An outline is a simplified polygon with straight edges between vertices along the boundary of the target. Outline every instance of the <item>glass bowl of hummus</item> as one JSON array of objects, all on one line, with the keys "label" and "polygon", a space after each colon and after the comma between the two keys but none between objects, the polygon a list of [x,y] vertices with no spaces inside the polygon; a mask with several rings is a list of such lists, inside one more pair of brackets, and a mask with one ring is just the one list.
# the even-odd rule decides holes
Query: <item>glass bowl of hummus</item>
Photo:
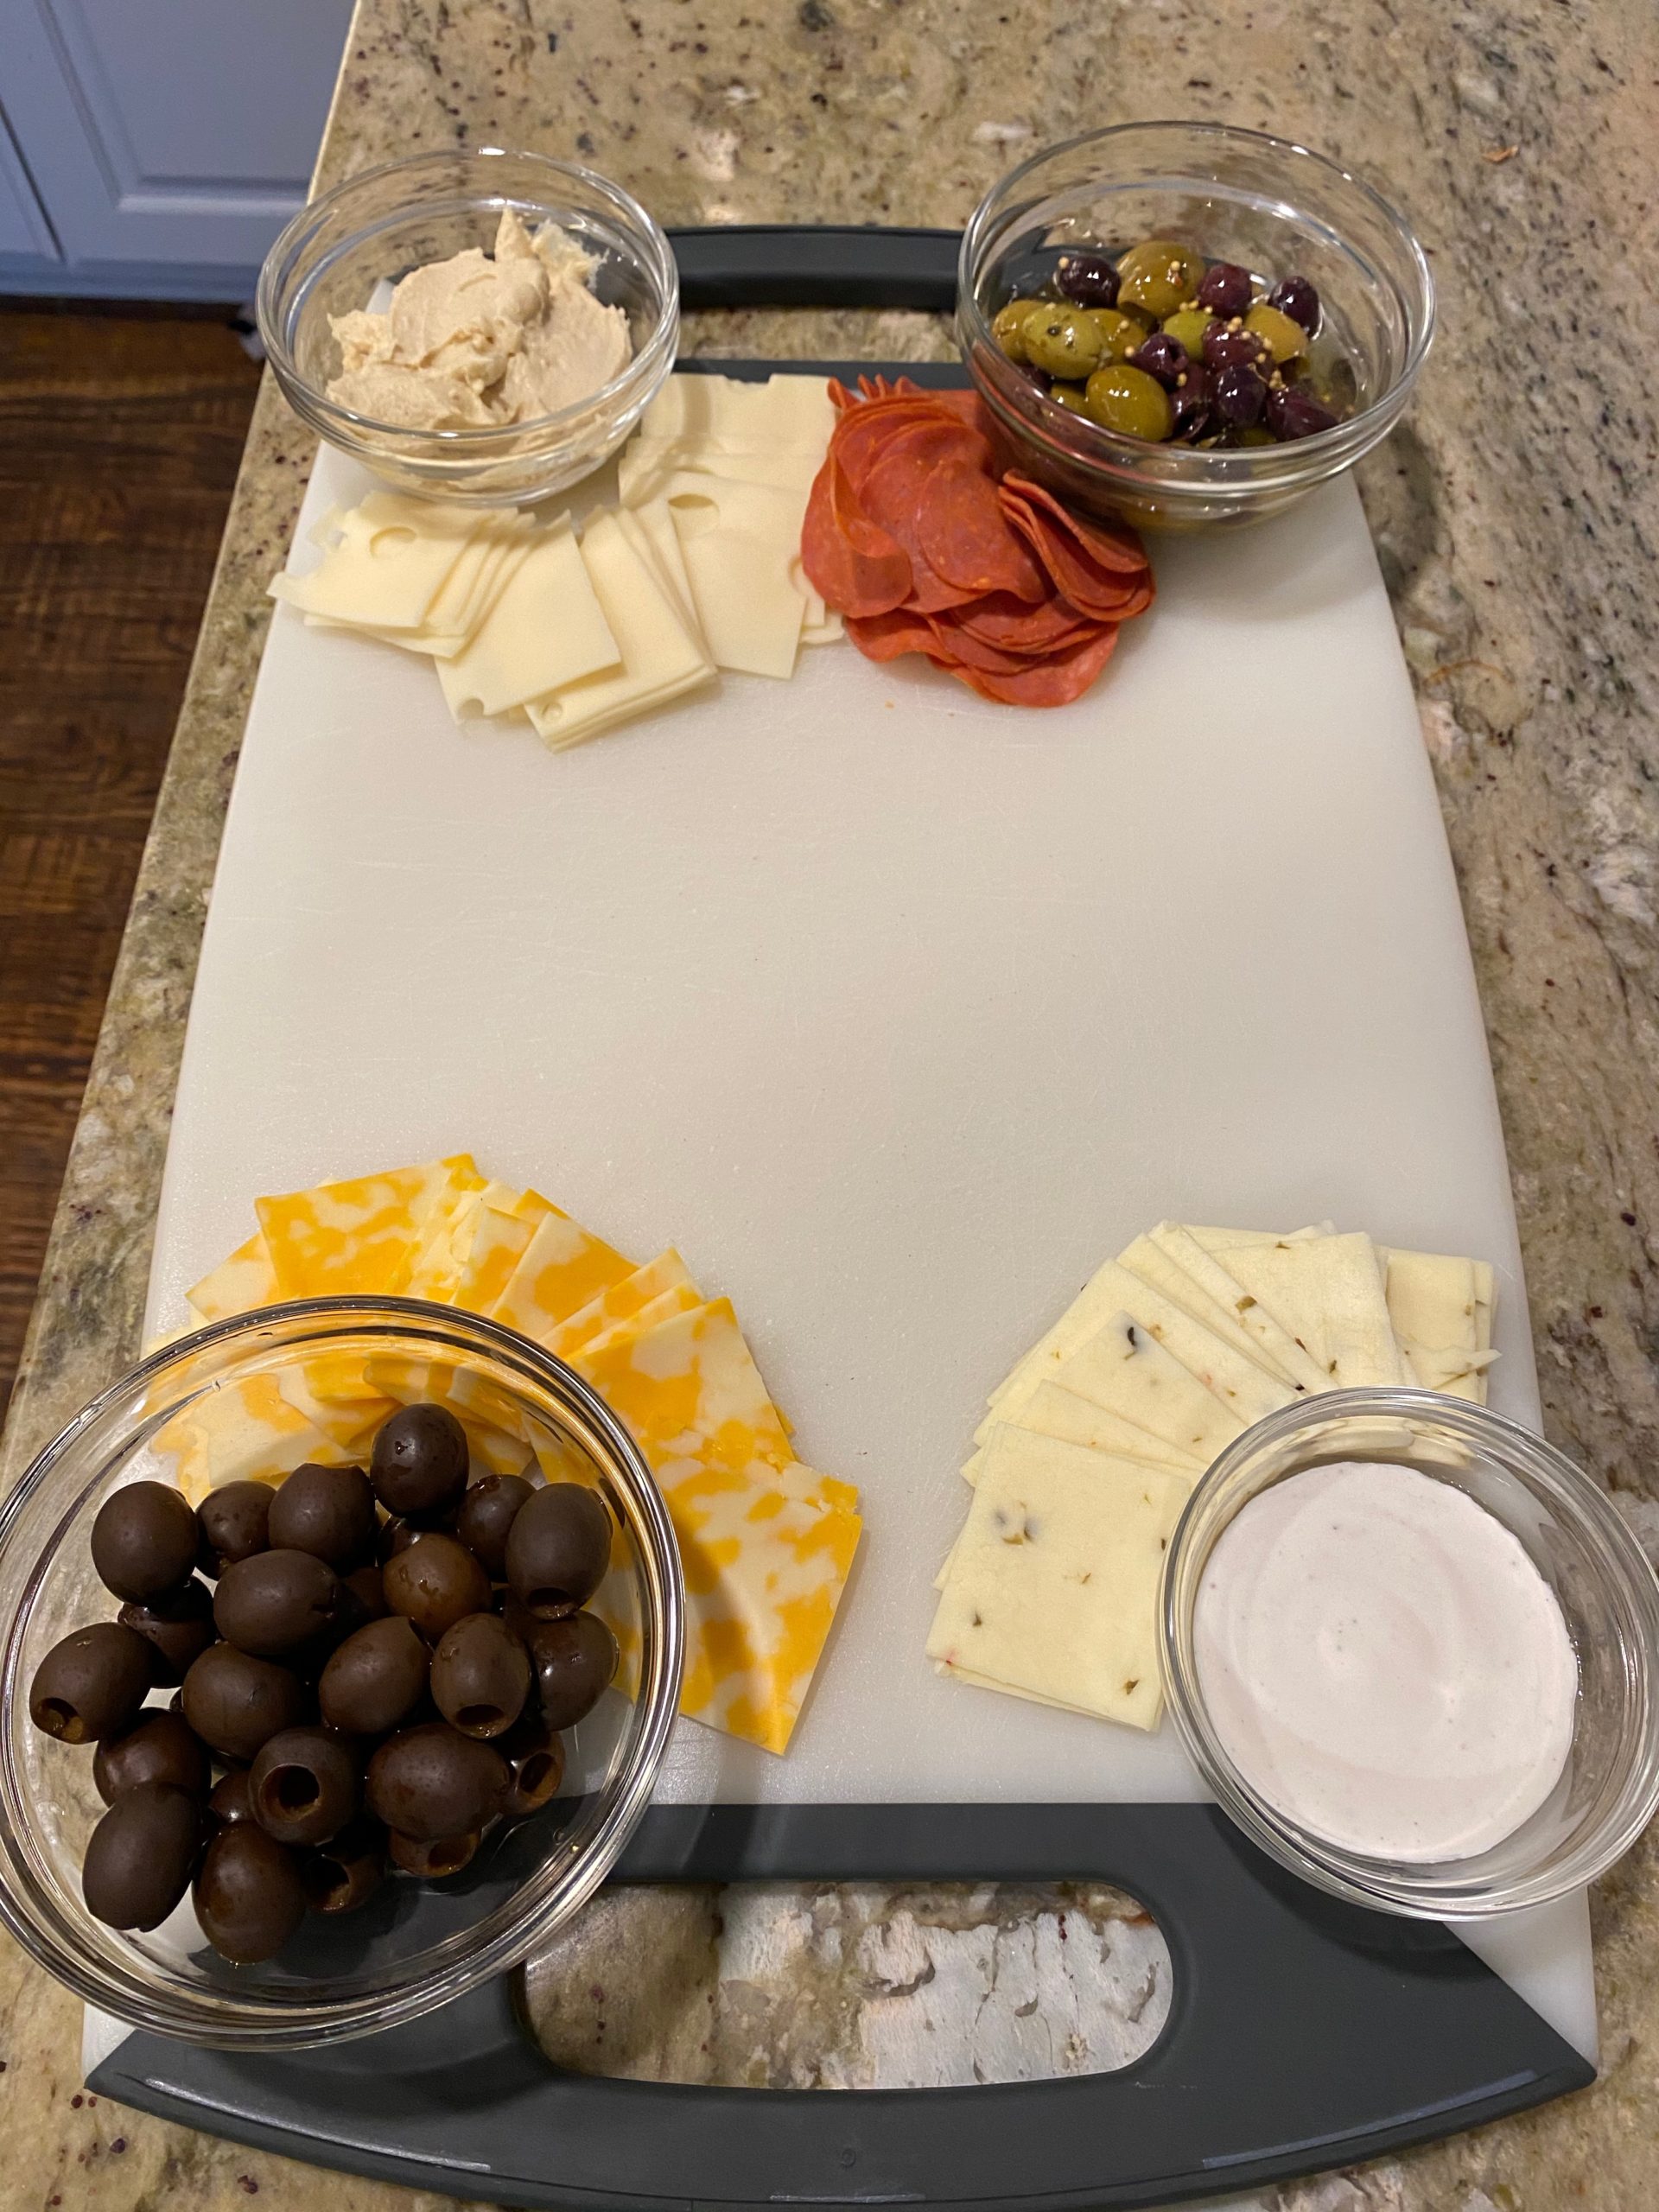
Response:
[{"label": "glass bowl of hummus", "polygon": [[259,331],[279,386],[296,413],[322,438],[402,493],[474,504],[529,503],[551,496],[598,468],[624,442],[673,364],[678,335],[678,275],[669,241],[645,209],[616,185],[582,166],[531,153],[488,149],[424,153],[363,172],[305,207],[277,238],[263,267],[256,297]]}]

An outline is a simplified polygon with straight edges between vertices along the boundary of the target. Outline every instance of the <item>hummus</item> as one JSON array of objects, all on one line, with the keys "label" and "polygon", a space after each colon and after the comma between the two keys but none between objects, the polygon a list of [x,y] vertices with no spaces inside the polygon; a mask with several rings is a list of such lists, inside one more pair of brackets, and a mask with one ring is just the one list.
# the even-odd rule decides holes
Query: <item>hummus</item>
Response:
[{"label": "hummus", "polygon": [[415,269],[397,284],[385,313],[357,310],[330,319],[341,353],[341,368],[327,387],[327,398],[363,416],[408,429],[439,430],[508,426],[533,420],[585,399],[621,372],[632,352],[624,310],[599,302],[590,287],[595,263],[568,234],[550,222],[531,235],[513,209],[501,215],[493,258],[478,248]]}]

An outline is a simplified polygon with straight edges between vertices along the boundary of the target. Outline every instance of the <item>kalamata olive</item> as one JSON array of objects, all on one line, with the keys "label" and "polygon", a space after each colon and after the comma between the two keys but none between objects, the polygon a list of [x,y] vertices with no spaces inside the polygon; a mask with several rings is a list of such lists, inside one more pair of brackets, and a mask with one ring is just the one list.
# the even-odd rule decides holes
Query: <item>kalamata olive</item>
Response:
[{"label": "kalamata olive", "polygon": [[290,1669],[246,1654],[228,1643],[219,1643],[202,1654],[187,1672],[182,1692],[182,1717],[199,1737],[224,1758],[250,1762],[270,1736],[301,1723],[307,1717],[308,1694],[301,1681]]},{"label": "kalamata olive", "polygon": [[524,1643],[493,1613],[481,1612],[463,1618],[446,1630],[432,1655],[429,1684],[435,1704],[451,1725],[466,1735],[488,1739],[502,1734],[517,1719],[524,1707],[531,1686],[531,1662]]},{"label": "kalamata olive", "polygon": [[1224,320],[1246,315],[1254,301],[1254,286],[1249,272],[1238,265],[1220,261],[1211,265],[1196,289],[1196,297],[1199,306]]},{"label": "kalamata olive", "polygon": [[203,1582],[194,1577],[176,1589],[157,1594],[145,1601],[128,1601],[120,1607],[117,1620],[144,1638],[151,1649],[151,1679],[157,1687],[176,1687],[194,1659],[215,1640],[212,1594]]},{"label": "kalamata olive", "polygon": [[468,1477],[469,1451],[465,1430],[454,1415],[441,1406],[423,1403],[404,1407],[388,1419],[375,1437],[371,1471],[373,1490],[390,1514],[403,1516],[429,1512],[459,1498]]},{"label": "kalamata olive", "polygon": [[409,1619],[394,1613],[359,1630],[336,1648],[324,1669],[319,1684],[320,1710],[326,1724],[354,1734],[374,1736],[397,1727],[419,1703],[428,1687],[429,1661],[427,1649]]},{"label": "kalamata olive", "polygon": [[613,1524],[608,1510],[596,1492],[575,1484],[550,1484],[535,1491],[513,1521],[505,1548],[506,1578],[514,1595],[537,1618],[548,1620],[582,1605],[604,1577],[609,1562]]},{"label": "kalamata olive", "polygon": [[425,1532],[385,1563],[381,1579],[385,1599],[391,1612],[407,1618],[427,1639],[435,1642],[454,1622],[470,1613],[487,1611],[491,1599],[490,1580],[474,1554],[454,1538],[440,1532]]},{"label": "kalamata olive", "polygon": [[1214,377],[1214,410],[1222,421],[1236,427],[1245,427],[1260,419],[1268,395],[1268,385],[1255,370],[1243,365],[1224,368]]},{"label": "kalamata olive", "polygon": [[1116,308],[1119,291],[1119,273],[1115,264],[1105,254],[1092,252],[1062,253],[1056,269],[1057,287],[1069,299],[1086,308]]},{"label": "kalamata olive", "polygon": [[1294,273],[1281,280],[1268,292],[1268,303],[1298,323],[1311,336],[1317,333],[1320,320],[1321,310],[1319,295],[1312,282]]},{"label": "kalamata olive", "polygon": [[461,1835],[479,1828],[499,1812],[508,1789],[506,1764],[492,1745],[461,1735],[444,1723],[435,1721],[401,1731],[379,1746],[370,1761],[366,1778],[366,1798],[371,1811],[397,1834],[421,1842]]},{"label": "kalamata olive", "polygon": [[381,1523],[377,1537],[377,1557],[383,1567],[401,1551],[406,1549],[423,1531],[412,1522],[401,1516],[391,1516]]},{"label": "kalamata olive", "polygon": [[359,1765],[343,1738],[323,1727],[304,1726],[282,1731],[267,1740],[255,1758],[250,1774],[250,1790],[256,1820],[279,1843],[310,1847],[327,1841],[357,1813],[359,1788]]},{"label": "kalamata olive", "polygon": [[117,1929],[146,1930],[158,1926],[176,1907],[188,1886],[202,1833],[202,1814],[198,1799],[165,1782],[150,1781],[121,1793],[101,1818],[88,1841],[82,1870],[82,1891],[89,1912],[103,1923]]},{"label": "kalamata olive", "polygon": [[198,1917],[213,1947],[232,1963],[252,1964],[271,1958],[280,1951],[303,1918],[307,1899],[296,1853],[270,1837],[255,1820],[222,1827],[208,1843],[194,1882],[194,1900]]},{"label": "kalamata olive", "polygon": [[151,1646],[132,1629],[108,1621],[72,1631],[48,1651],[34,1675],[30,1693],[30,1717],[42,1732],[69,1744],[82,1744],[124,1732],[134,1719],[152,1683]]},{"label": "kalamata olive", "polygon": [[370,1622],[385,1617],[387,1611],[384,1593],[381,1568],[378,1564],[371,1563],[355,1568],[341,1578],[343,1588],[349,1592],[355,1610],[361,1617],[361,1622]]},{"label": "kalamata olive", "polygon": [[528,1640],[537,1699],[543,1720],[550,1730],[560,1731],[575,1726],[592,1709],[615,1675],[619,1656],[617,1641],[607,1625],[595,1615],[584,1611],[558,1620],[536,1624]]},{"label": "kalamata olive", "polygon": [[1255,333],[1243,329],[1233,330],[1220,323],[1213,324],[1206,330],[1202,346],[1205,363],[1215,373],[1226,367],[1246,366],[1261,371],[1266,361],[1268,350],[1263,340]]},{"label": "kalamata olive", "polygon": [[208,1800],[208,1809],[213,1819],[226,1825],[253,1820],[255,1816],[248,1769],[237,1768],[226,1772],[213,1786]]},{"label": "kalamata olive", "polygon": [[329,1565],[308,1553],[293,1549],[270,1549],[227,1567],[218,1583],[213,1611],[220,1637],[252,1656],[275,1659],[293,1653],[328,1631],[340,1602],[338,1580]]},{"label": "kalamata olive", "polygon": [[1200,361],[1193,361],[1179,380],[1172,396],[1174,404],[1173,436],[1188,440],[1200,435],[1210,423],[1213,397],[1213,377]]},{"label": "kalamata olive", "polygon": [[505,1572],[505,1555],[507,1535],[519,1510],[533,1494],[532,1486],[522,1476],[490,1475],[470,1485],[463,1495],[454,1531],[493,1579],[504,1579]]},{"label": "kalamata olive", "polygon": [[120,1736],[107,1738],[99,1744],[93,1763],[93,1782],[106,1805],[131,1789],[153,1782],[164,1783],[198,1800],[207,1796],[211,1780],[209,1761],[202,1744],[181,1717],[165,1711],[144,1713],[134,1726]]},{"label": "kalamata olive", "polygon": [[1174,389],[1181,374],[1189,367],[1189,359],[1184,347],[1177,340],[1163,332],[1154,332],[1128,357],[1131,365],[1152,376],[1167,390]]},{"label": "kalamata olive", "polygon": [[385,1874],[386,1840],[384,1829],[374,1821],[359,1816],[325,1844],[308,1853],[301,1865],[302,1878],[311,1910],[331,1916],[352,1912],[365,1903],[379,1886]]},{"label": "kalamata olive", "polygon": [[1311,393],[1298,386],[1268,391],[1264,418],[1270,431],[1281,441],[1291,441],[1334,428],[1338,418]]},{"label": "kalamata olive", "polygon": [[274,1493],[270,1484],[244,1479],[210,1492],[195,1510],[201,1540],[218,1564],[209,1570],[216,1575],[226,1568],[268,1548],[268,1515]]},{"label": "kalamata olive", "polygon": [[447,1838],[420,1840],[410,1839],[392,1830],[388,1835],[388,1850],[393,1863],[404,1871],[425,1879],[441,1879],[461,1872],[474,1859],[481,1840],[481,1834],[478,1830]]},{"label": "kalamata olive", "polygon": [[503,1816],[510,1821],[524,1819],[539,1810],[556,1795],[564,1773],[564,1748],[557,1734],[550,1729],[533,1703],[505,1734],[496,1739],[496,1747],[507,1761],[510,1779],[507,1795],[502,1807]]},{"label": "kalamata olive", "polygon": [[193,1573],[198,1553],[198,1528],[194,1512],[180,1491],[156,1481],[140,1481],[126,1485],[106,1499],[94,1519],[90,1539],[93,1566],[105,1586],[121,1599],[141,1600],[181,1584]]},{"label": "kalamata olive", "polygon": [[270,1500],[268,1539],[272,1548],[290,1548],[311,1554],[341,1573],[360,1563],[372,1554],[378,1527],[375,1494],[362,1468],[331,1467],[307,1462],[289,1474]]}]

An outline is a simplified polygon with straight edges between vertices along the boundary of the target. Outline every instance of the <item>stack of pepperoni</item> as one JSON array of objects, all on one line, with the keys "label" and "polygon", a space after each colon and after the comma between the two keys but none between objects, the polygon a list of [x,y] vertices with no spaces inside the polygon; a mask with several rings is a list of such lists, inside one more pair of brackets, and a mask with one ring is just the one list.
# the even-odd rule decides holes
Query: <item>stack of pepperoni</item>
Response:
[{"label": "stack of pepperoni", "polygon": [[861,378],[857,394],[832,383],[839,418],[805,512],[802,565],[817,591],[844,616],[848,633],[868,657],[882,662],[917,652],[986,697],[1016,704],[1053,707],[1076,699],[1095,681],[1112,653],[1119,625],[1148,607],[1154,590],[1144,549],[1132,530],[1075,516],[1043,486],[1000,466],[976,397],[963,391],[923,391],[908,379]]}]

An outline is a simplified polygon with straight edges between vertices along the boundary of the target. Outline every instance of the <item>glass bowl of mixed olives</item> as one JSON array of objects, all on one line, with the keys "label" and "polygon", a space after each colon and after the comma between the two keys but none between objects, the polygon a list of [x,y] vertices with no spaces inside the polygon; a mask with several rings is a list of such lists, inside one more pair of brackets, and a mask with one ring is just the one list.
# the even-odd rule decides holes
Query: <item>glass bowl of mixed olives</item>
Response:
[{"label": "glass bowl of mixed olives", "polygon": [[1172,122],[1123,125],[1086,135],[1033,157],[1001,181],[976,210],[964,233],[958,284],[958,338],[975,385],[1027,471],[1075,505],[1157,530],[1196,529],[1262,519],[1353,464],[1390,429],[1408,401],[1433,338],[1433,289],[1426,256],[1403,219],[1374,190],[1323,157],[1283,140],[1228,126]]},{"label": "glass bowl of mixed olives", "polygon": [[[275,1306],[217,1324],[159,1351],[87,1407],[0,1505],[0,1916],[33,1956],[89,2004],[150,2031],[225,2049],[306,2048],[415,2019],[513,1966],[580,1909],[610,1871],[646,1806],[676,1718],[683,1654],[683,1580],[667,1510],[629,1433],[577,1375],[516,1333],[467,1313],[409,1300],[330,1299]],[[304,1459],[300,1440],[350,1405],[366,1410],[359,1440]]]}]

